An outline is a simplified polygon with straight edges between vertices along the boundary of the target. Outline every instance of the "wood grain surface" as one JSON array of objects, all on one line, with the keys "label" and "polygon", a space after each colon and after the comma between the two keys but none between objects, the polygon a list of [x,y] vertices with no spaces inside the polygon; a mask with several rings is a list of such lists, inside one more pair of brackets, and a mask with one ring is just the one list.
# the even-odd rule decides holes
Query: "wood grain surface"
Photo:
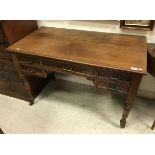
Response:
[{"label": "wood grain surface", "polygon": [[99,32],[94,32],[77,30],[73,30],[58,28],[54,28],[42,27],[37,30],[22,39],[14,44],[8,47],[7,50],[14,52],[29,54],[34,55],[63,60],[85,64],[104,67],[112,68],[145,74],[146,74],[147,68],[147,48],[146,39],[144,36],[140,36],[120,34],[105,33]]}]

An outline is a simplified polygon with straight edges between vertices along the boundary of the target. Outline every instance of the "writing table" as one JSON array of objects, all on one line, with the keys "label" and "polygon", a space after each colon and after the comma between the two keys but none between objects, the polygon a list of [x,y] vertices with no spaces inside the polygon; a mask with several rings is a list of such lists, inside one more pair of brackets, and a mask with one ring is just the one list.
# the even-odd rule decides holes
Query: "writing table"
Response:
[{"label": "writing table", "polygon": [[[20,78],[28,92],[31,92],[31,88],[26,80],[25,76],[30,75],[46,78],[49,74],[54,72],[58,72],[66,74],[72,74],[85,77],[88,79],[93,81],[95,87],[110,90],[115,93],[121,95],[126,96],[126,100],[120,125],[122,128],[125,127],[126,119],[133,104],[139,87],[142,76],[146,74],[147,68],[147,49],[146,38],[143,36],[139,36],[122,34],[118,34],[95,32],[68,29],[56,28],[41,27],[17,42],[7,48],[11,53],[12,58],[15,65]],[[34,99],[31,95],[31,103],[33,103]]]}]

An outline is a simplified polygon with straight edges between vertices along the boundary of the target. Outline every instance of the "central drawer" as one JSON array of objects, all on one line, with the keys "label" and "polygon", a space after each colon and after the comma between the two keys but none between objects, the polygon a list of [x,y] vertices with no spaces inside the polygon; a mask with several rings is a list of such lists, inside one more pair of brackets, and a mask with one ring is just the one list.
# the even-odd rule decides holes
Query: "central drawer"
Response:
[{"label": "central drawer", "polygon": [[75,64],[72,64],[72,71],[76,73],[82,73],[83,75],[90,76],[94,76],[95,74],[95,68],[85,65],[83,65],[77,64],[79,65]]},{"label": "central drawer", "polygon": [[44,68],[47,72],[54,71],[64,73],[69,73],[82,76],[94,76],[95,72],[95,69],[94,68],[87,65],[82,65],[75,63],[62,61],[47,59],[42,59],[42,63],[44,67]]},{"label": "central drawer", "polygon": [[43,59],[41,60],[43,65],[45,69],[53,69],[51,68],[56,69],[60,69],[60,70],[64,69],[64,63],[62,63],[56,60],[47,59]]}]

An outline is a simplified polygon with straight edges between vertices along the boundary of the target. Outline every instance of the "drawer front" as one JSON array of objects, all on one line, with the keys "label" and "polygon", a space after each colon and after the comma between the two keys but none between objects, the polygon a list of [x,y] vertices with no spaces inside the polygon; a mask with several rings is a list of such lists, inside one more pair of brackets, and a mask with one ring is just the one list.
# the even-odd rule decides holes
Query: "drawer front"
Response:
[{"label": "drawer front", "polygon": [[42,63],[45,68],[45,69],[49,68],[53,69],[51,68],[55,69],[58,69],[63,70],[64,68],[64,63],[59,62],[59,61],[47,59],[42,59]]},{"label": "drawer front", "polygon": [[40,77],[45,77],[45,76],[42,71],[42,70],[37,68],[25,66],[23,65],[21,65],[21,70],[23,73],[32,75]]},{"label": "drawer front", "polygon": [[132,73],[126,72],[127,71],[122,71],[111,69],[101,69],[103,70],[99,70],[98,72],[98,76],[99,78],[102,77],[100,78],[105,77],[112,79],[110,80],[113,81],[111,80],[118,82],[122,82],[120,81],[125,82],[130,82],[132,77]]},{"label": "drawer front", "polygon": [[42,62],[44,67],[46,71],[54,71],[66,73],[70,72],[69,73],[78,75],[78,74],[82,76],[94,76],[95,69],[93,69],[93,68],[86,65],[81,65],[79,64],[66,62],[54,60],[47,59],[43,59]]},{"label": "drawer front", "polygon": [[72,71],[78,74],[78,73],[88,76],[94,76],[95,74],[95,69],[92,67],[86,66],[88,65],[80,65],[75,64],[71,65],[71,67]]},{"label": "drawer front", "polygon": [[97,87],[109,90],[115,93],[124,95],[128,94],[129,88],[130,86],[128,84],[124,84],[116,83],[112,82],[109,80],[98,79],[97,82]]},{"label": "drawer front", "polygon": [[40,62],[38,57],[28,55],[24,54],[17,54],[17,57],[20,64],[25,65],[38,66],[40,65]]},{"label": "drawer front", "polygon": [[16,73],[16,71],[14,65],[12,61],[4,60],[5,59],[0,59],[0,71],[11,72],[12,73]]},{"label": "drawer front", "polygon": [[0,59],[2,59],[11,60],[11,56],[9,52],[2,50],[0,50]]}]

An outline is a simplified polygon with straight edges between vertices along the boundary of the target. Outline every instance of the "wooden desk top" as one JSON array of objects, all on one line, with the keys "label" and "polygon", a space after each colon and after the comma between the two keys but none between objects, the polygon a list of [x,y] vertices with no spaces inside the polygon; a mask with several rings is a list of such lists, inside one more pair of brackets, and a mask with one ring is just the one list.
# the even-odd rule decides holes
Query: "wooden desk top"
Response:
[{"label": "wooden desk top", "polygon": [[103,67],[114,68],[118,69],[146,74],[147,68],[147,47],[146,38],[143,36],[128,35],[122,34],[117,34],[97,32],[86,31],[66,29],[58,28],[54,28],[42,27],[12,45],[7,48],[8,51],[34,55],[47,57],[57,59],[86,64]]}]

